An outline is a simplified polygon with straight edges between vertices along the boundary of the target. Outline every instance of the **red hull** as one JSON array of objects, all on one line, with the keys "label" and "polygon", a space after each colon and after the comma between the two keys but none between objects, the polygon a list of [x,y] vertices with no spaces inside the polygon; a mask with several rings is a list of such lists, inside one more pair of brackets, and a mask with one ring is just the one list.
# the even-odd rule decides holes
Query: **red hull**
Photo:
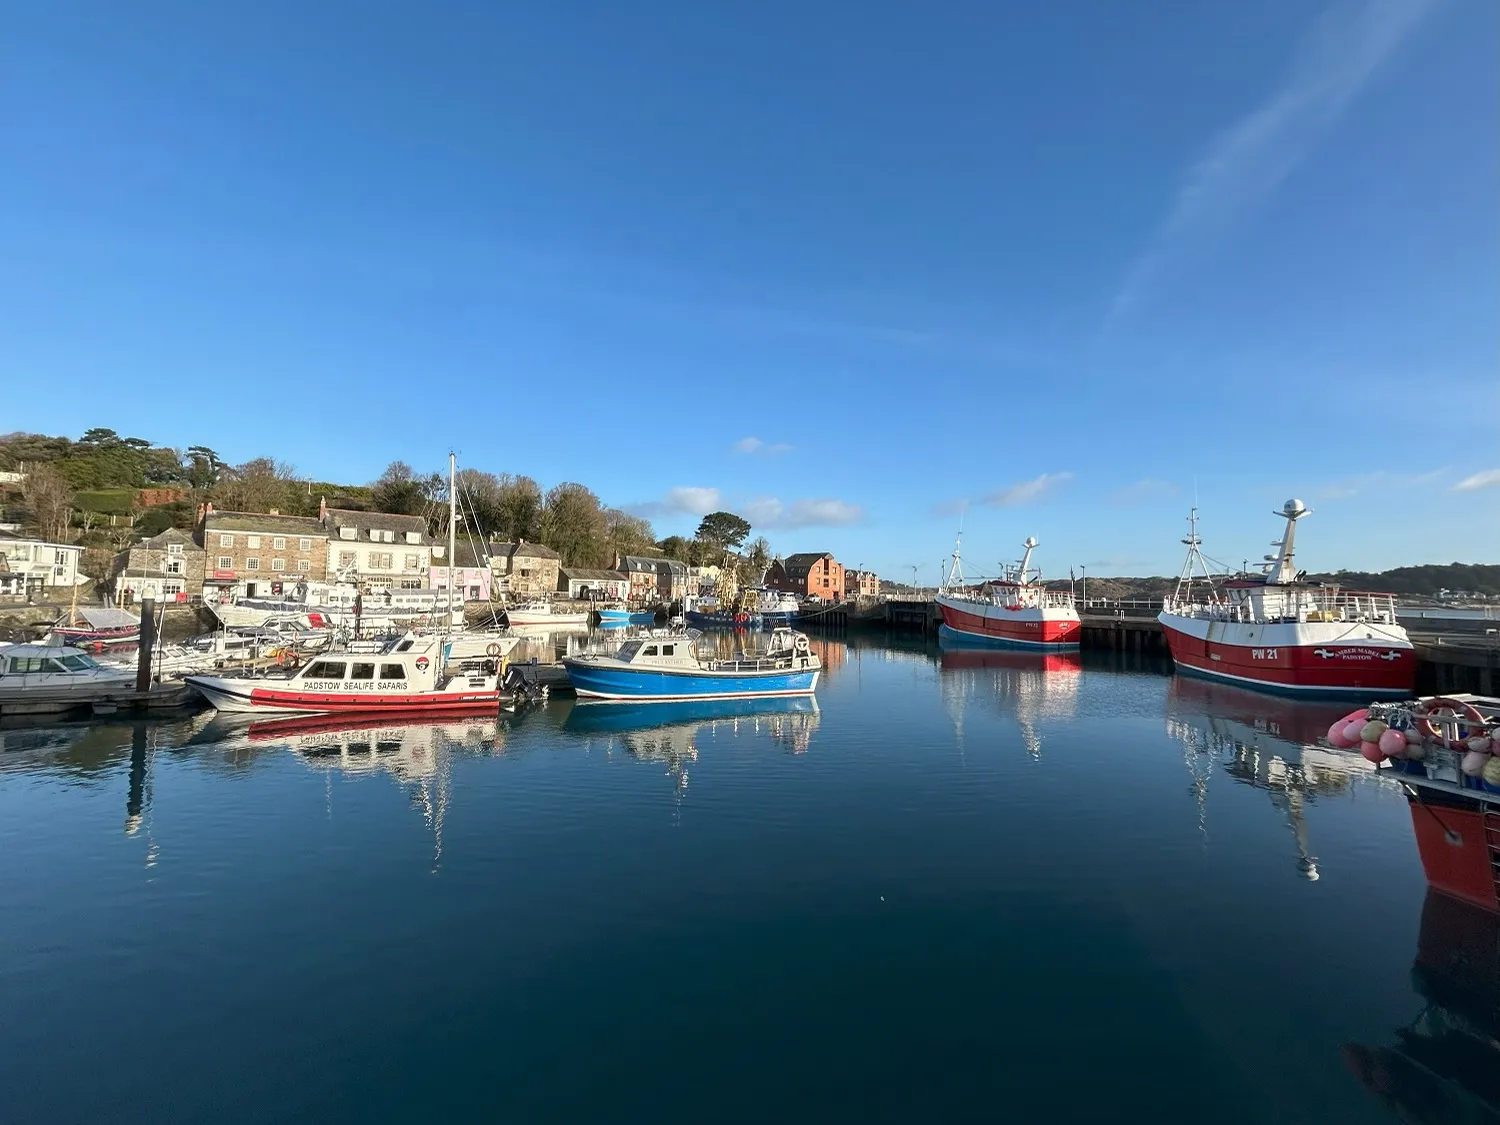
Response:
[{"label": "red hull", "polygon": [[949,629],[980,641],[1028,646],[1054,646],[1077,645],[1081,637],[1081,623],[1075,618],[1038,618],[1033,611],[1014,611],[996,610],[991,616],[968,612],[940,602],[939,607],[943,622]]},{"label": "red hull", "polygon": [[[1500,898],[1497,894],[1496,873],[1492,865],[1492,842],[1488,837],[1483,814],[1476,803],[1473,808],[1459,808],[1410,800],[1411,816],[1420,858],[1428,883],[1436,889],[1492,912],[1500,912]],[[1496,829],[1495,845],[1500,845],[1500,829]]]},{"label": "red hull", "polygon": [[249,694],[249,702],[257,709],[344,714],[380,715],[387,714],[423,715],[436,713],[473,712],[478,708],[499,705],[500,691],[455,693],[451,695],[418,694],[330,693],[282,691],[257,687]]},{"label": "red hull", "polygon": [[[1408,694],[1414,690],[1416,665],[1415,652],[1409,648],[1364,648],[1358,645],[1334,646],[1286,646],[1278,648],[1253,648],[1194,637],[1165,625],[1164,631],[1173,660],[1182,667],[1207,675],[1268,687],[1294,691]],[[1335,652],[1333,657],[1318,656],[1318,652]]]}]

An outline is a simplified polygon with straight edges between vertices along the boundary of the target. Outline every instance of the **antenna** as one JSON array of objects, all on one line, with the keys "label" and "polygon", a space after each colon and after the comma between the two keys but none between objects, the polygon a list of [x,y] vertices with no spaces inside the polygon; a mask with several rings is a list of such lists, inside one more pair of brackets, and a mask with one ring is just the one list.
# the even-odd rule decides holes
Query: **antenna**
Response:
[{"label": "antenna", "polygon": [[1212,592],[1212,577],[1201,549],[1201,539],[1197,531],[1197,504],[1190,509],[1189,521],[1189,532],[1181,541],[1188,549],[1173,597],[1174,602],[1190,600],[1194,581],[1201,580],[1210,593],[1210,602],[1218,600]]}]

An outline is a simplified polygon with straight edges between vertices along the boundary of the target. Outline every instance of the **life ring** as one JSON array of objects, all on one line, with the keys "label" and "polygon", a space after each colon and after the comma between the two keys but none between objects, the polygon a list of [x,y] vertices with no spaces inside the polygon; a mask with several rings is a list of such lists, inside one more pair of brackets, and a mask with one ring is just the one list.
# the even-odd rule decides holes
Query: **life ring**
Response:
[{"label": "life ring", "polygon": [[797,653],[806,653],[809,649],[809,645],[808,638],[804,635],[798,635],[794,642],[794,648]]},{"label": "life ring", "polygon": [[494,658],[498,658],[501,654],[501,646],[496,642],[492,642],[487,645],[486,652],[487,656]]},{"label": "life ring", "polygon": [[[1451,749],[1462,751],[1467,750],[1466,739],[1476,733],[1482,733],[1485,727],[1485,717],[1472,705],[1464,701],[1440,697],[1427,701],[1424,712],[1417,714],[1414,718],[1414,728],[1426,738],[1443,743]],[[1450,714],[1441,718],[1456,718],[1471,728],[1468,733],[1454,739],[1445,739],[1437,724],[1433,722],[1433,714],[1441,711],[1446,711]]]}]

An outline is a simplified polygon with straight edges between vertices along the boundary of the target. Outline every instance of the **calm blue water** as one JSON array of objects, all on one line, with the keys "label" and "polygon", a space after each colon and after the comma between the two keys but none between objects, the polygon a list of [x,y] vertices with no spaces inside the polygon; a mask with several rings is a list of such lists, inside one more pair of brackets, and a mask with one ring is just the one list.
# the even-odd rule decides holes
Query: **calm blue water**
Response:
[{"label": "calm blue water", "polygon": [[1296,740],[1317,735],[1344,707],[1283,701],[1143,671],[1036,658],[817,642],[829,667],[814,710],[683,712],[608,714],[559,701],[511,719],[361,730],[226,728],[204,715],[185,722],[0,731],[0,1118],[6,1121],[881,1121],[1178,1120],[1318,1123],[1397,1120],[1345,1063],[1345,1044],[1387,1048],[1430,1006],[1412,977],[1426,891],[1401,793],[1334,754],[1302,758]]}]

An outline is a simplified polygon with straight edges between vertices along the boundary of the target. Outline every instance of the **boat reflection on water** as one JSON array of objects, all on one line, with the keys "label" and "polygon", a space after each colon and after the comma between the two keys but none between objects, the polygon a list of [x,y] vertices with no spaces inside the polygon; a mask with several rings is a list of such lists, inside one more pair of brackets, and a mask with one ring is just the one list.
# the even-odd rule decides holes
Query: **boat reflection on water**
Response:
[{"label": "boat reflection on water", "polygon": [[1385,1046],[1346,1044],[1341,1051],[1349,1070],[1400,1121],[1454,1125],[1500,1122],[1500,916],[1429,889],[1423,906],[1416,958],[1412,967],[1412,984],[1426,1005],[1410,1024],[1394,1031],[1395,1043]]},{"label": "boat reflection on water", "polygon": [[965,714],[971,703],[987,704],[1016,719],[1027,754],[1034,758],[1040,757],[1042,740],[1036,725],[1042,719],[1070,720],[1076,715],[1082,662],[1078,651],[1032,651],[955,644],[944,638],[939,659],[939,691],[953,724],[961,752],[963,748]]},{"label": "boat reflection on water", "polygon": [[763,738],[795,755],[806,752],[821,715],[814,696],[689,701],[645,704],[602,702],[574,704],[564,722],[564,729],[572,733],[605,738],[608,746],[618,745],[637,760],[664,762],[678,798],[686,792],[689,768],[707,742]]},{"label": "boat reflection on water", "polygon": [[1355,784],[1366,784],[1399,793],[1399,786],[1356,753],[1312,745],[1345,710],[1347,703],[1303,700],[1255,691],[1191,676],[1174,675],[1167,694],[1166,732],[1181,743],[1198,812],[1199,832],[1207,836],[1207,798],[1210,779],[1216,765],[1237,782],[1264,790],[1273,806],[1282,812],[1296,842],[1298,872],[1313,881],[1319,878],[1318,862],[1309,849],[1306,809],[1320,797],[1348,792]]}]

